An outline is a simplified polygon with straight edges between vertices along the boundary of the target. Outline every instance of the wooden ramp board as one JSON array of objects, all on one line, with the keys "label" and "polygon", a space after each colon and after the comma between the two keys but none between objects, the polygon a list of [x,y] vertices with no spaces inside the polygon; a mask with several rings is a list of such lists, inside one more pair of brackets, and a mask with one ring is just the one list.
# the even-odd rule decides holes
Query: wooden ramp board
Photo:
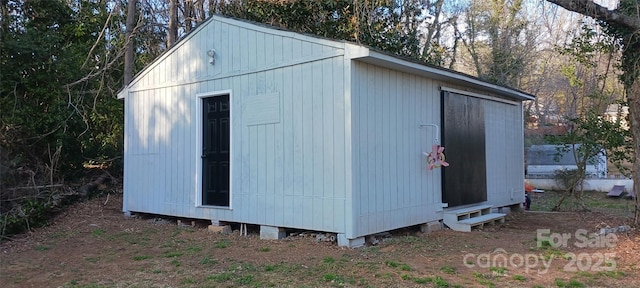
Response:
[{"label": "wooden ramp board", "polygon": [[625,191],[625,186],[623,185],[614,185],[612,189],[608,192],[607,196],[612,197],[618,197],[622,195]]}]

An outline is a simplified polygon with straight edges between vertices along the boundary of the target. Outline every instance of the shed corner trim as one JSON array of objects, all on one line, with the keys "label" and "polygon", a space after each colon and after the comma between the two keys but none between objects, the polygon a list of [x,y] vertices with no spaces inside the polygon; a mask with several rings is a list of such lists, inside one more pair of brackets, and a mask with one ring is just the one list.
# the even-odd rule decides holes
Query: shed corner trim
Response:
[{"label": "shed corner trim", "polygon": [[129,93],[129,85],[128,85],[124,87],[118,92],[117,93],[117,99],[124,99]]},{"label": "shed corner trim", "polygon": [[350,43],[345,43],[345,58],[350,59],[356,59],[370,56],[370,49],[364,46]]}]

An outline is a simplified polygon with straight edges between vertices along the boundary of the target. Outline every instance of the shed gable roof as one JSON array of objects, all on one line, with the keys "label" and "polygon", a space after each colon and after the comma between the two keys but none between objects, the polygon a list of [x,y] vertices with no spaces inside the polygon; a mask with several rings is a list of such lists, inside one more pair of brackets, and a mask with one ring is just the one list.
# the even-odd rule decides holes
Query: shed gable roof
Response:
[{"label": "shed gable roof", "polygon": [[218,15],[214,15],[186,35],[172,47],[163,53],[134,77],[131,83],[118,92],[118,98],[125,98],[129,89],[141,81],[151,71],[166,59],[169,55],[182,47],[208,26],[215,22],[219,22],[238,27],[281,36],[319,44],[345,50],[344,58],[359,61],[387,68],[457,84],[497,94],[501,96],[520,101],[527,100],[532,100],[536,97],[531,94],[511,88],[490,83],[473,76],[452,70],[416,62],[383,52],[364,45],[338,40],[331,40],[316,36],[298,33],[271,26]]}]

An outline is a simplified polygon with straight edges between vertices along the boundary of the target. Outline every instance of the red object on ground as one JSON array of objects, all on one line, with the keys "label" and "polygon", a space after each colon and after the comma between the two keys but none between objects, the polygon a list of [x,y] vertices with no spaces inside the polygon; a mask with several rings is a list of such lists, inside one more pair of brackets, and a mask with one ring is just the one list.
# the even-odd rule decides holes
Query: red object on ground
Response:
[{"label": "red object on ground", "polygon": [[534,186],[530,184],[525,182],[525,190],[526,192],[530,192],[536,188]]}]

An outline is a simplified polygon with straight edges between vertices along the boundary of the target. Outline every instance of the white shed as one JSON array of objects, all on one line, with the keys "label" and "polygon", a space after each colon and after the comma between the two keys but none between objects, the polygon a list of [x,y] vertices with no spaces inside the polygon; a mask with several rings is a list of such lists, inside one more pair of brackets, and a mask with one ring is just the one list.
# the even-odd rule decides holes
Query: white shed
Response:
[{"label": "white shed", "polygon": [[[446,221],[447,213],[460,216],[485,214],[493,208],[520,205],[524,196],[523,133],[522,101],[533,99],[533,95],[485,82],[461,73],[411,62],[356,44],[319,38],[214,15],[140,72],[117,96],[125,101],[124,213],[140,212],[210,220],[214,223],[259,224],[265,235],[281,235],[286,227],[336,233],[340,246],[360,246],[365,236],[402,227]],[[430,170],[424,152],[432,151],[432,144],[442,144],[449,167]],[[496,218],[485,215],[478,223]]]}]

